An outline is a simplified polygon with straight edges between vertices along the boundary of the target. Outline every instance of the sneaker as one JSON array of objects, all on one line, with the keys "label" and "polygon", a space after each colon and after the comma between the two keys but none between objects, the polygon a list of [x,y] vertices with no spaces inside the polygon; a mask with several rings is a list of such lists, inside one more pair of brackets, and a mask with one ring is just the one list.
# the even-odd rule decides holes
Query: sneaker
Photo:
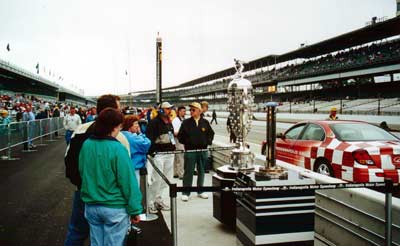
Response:
[{"label": "sneaker", "polygon": [[156,208],[160,210],[166,211],[170,210],[170,209],[169,205],[165,204],[163,201],[159,201],[154,203]]},{"label": "sneaker", "polygon": [[204,193],[200,193],[202,194],[198,194],[198,197],[204,199],[208,199],[208,195]]},{"label": "sneaker", "polygon": [[188,202],[189,198],[187,195],[182,195],[181,200],[185,202]]},{"label": "sneaker", "polygon": [[159,213],[158,212],[158,211],[154,205],[151,205],[147,208],[149,209],[148,213],[155,214]]}]

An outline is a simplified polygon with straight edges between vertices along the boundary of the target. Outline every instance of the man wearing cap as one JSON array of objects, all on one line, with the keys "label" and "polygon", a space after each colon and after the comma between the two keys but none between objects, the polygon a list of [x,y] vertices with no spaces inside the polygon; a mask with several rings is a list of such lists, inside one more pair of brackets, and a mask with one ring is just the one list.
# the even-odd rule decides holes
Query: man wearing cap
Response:
[{"label": "man wearing cap", "polygon": [[[175,149],[174,131],[170,117],[171,112],[173,105],[167,102],[163,102],[156,117],[150,121],[146,130],[146,135],[151,141],[151,145],[149,150],[149,154],[152,155],[156,153],[153,159],[155,166],[162,171],[165,176],[170,180],[172,180],[172,174],[174,159],[174,154],[163,154],[159,152],[174,151]],[[150,176],[151,183],[149,187],[148,197],[150,213],[157,213],[157,209],[164,210],[169,210],[170,208],[168,204],[163,199],[166,195],[167,185],[156,171],[153,171]]]},{"label": "man wearing cap", "polygon": [[[211,145],[214,137],[214,133],[208,121],[201,117],[201,112],[202,108],[200,104],[196,102],[190,103],[190,118],[184,120],[181,125],[178,135],[178,139],[184,146],[186,151],[191,150],[197,150],[206,149],[208,145]],[[197,186],[200,187],[204,185],[205,166],[207,161],[207,151],[202,152],[186,152],[184,155],[184,169],[183,186],[192,186],[194,168],[197,166],[198,175]],[[184,192],[181,200],[187,202],[189,199],[190,192]],[[199,198],[208,199],[207,194],[202,193],[198,193]]]},{"label": "man wearing cap", "polygon": [[1,109],[0,112],[0,146],[6,146],[8,141],[7,135],[8,133],[8,126],[11,122],[11,118],[8,115],[8,111],[4,109]]},{"label": "man wearing cap", "polygon": [[0,111],[0,121],[2,125],[8,125],[12,121],[7,110],[3,109],[1,110]]},{"label": "man wearing cap", "polygon": [[339,119],[336,113],[337,113],[337,111],[335,107],[332,107],[330,113],[328,120],[337,120]]}]

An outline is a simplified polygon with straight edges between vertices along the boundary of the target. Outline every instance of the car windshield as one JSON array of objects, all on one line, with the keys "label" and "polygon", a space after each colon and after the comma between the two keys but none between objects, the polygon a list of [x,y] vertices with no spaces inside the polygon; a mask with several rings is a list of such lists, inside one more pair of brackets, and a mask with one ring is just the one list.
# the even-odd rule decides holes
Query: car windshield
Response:
[{"label": "car windshield", "polygon": [[398,141],[399,139],[385,130],[373,125],[364,123],[337,123],[335,124],[331,124],[330,126],[333,131],[338,139],[342,141]]}]

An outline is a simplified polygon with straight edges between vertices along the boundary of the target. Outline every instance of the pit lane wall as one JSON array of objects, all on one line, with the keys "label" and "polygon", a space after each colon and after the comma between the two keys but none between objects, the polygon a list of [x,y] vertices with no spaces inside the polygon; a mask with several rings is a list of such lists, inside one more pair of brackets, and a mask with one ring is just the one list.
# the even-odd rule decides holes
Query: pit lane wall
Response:
[{"label": "pit lane wall", "polygon": [[[315,209],[314,246],[327,245],[385,245],[385,194],[364,188],[358,188],[356,189],[341,189],[316,191],[315,198]],[[301,175],[315,179],[317,183],[321,184],[332,183],[346,183],[344,181],[318,174],[306,169],[288,164],[281,161],[277,161],[277,165],[288,169],[295,170]],[[393,197],[392,204],[392,245],[400,245],[400,199]],[[229,151],[223,151],[221,152],[212,152],[214,169],[229,163]],[[265,156],[261,155],[256,155],[255,163],[258,165],[264,165]],[[227,146],[227,144],[215,141],[214,146]]]},{"label": "pit lane wall", "polygon": [[[382,121],[386,121],[390,128],[397,131],[400,131],[400,116],[389,116],[385,115],[381,116],[375,115],[345,115],[338,114],[340,120],[350,120],[363,121],[368,122],[372,124],[379,125]],[[298,113],[294,114],[286,113],[281,113],[277,112],[277,122],[286,123],[296,123],[301,121],[312,120],[324,120],[328,118],[328,114],[302,114]],[[254,114],[255,120],[265,121],[266,117],[266,113],[255,112]],[[230,112],[220,111],[215,113],[218,115],[216,116],[222,118],[227,118]],[[211,110],[206,114],[211,116]]]}]

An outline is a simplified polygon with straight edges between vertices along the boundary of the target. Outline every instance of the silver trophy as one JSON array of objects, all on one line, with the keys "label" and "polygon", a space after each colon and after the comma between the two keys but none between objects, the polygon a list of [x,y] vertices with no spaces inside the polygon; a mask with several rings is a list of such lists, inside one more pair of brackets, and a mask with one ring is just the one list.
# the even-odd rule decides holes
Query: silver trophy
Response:
[{"label": "silver trophy", "polygon": [[236,72],[233,79],[228,86],[228,105],[227,109],[229,113],[229,117],[231,126],[230,128],[236,136],[238,146],[231,151],[230,160],[230,165],[236,170],[242,171],[255,169],[253,168],[254,161],[254,154],[250,152],[246,139],[251,127],[252,117],[253,119],[252,109],[254,106],[254,99],[251,81],[243,78],[242,70],[244,69],[243,62],[235,59],[235,66]]}]

